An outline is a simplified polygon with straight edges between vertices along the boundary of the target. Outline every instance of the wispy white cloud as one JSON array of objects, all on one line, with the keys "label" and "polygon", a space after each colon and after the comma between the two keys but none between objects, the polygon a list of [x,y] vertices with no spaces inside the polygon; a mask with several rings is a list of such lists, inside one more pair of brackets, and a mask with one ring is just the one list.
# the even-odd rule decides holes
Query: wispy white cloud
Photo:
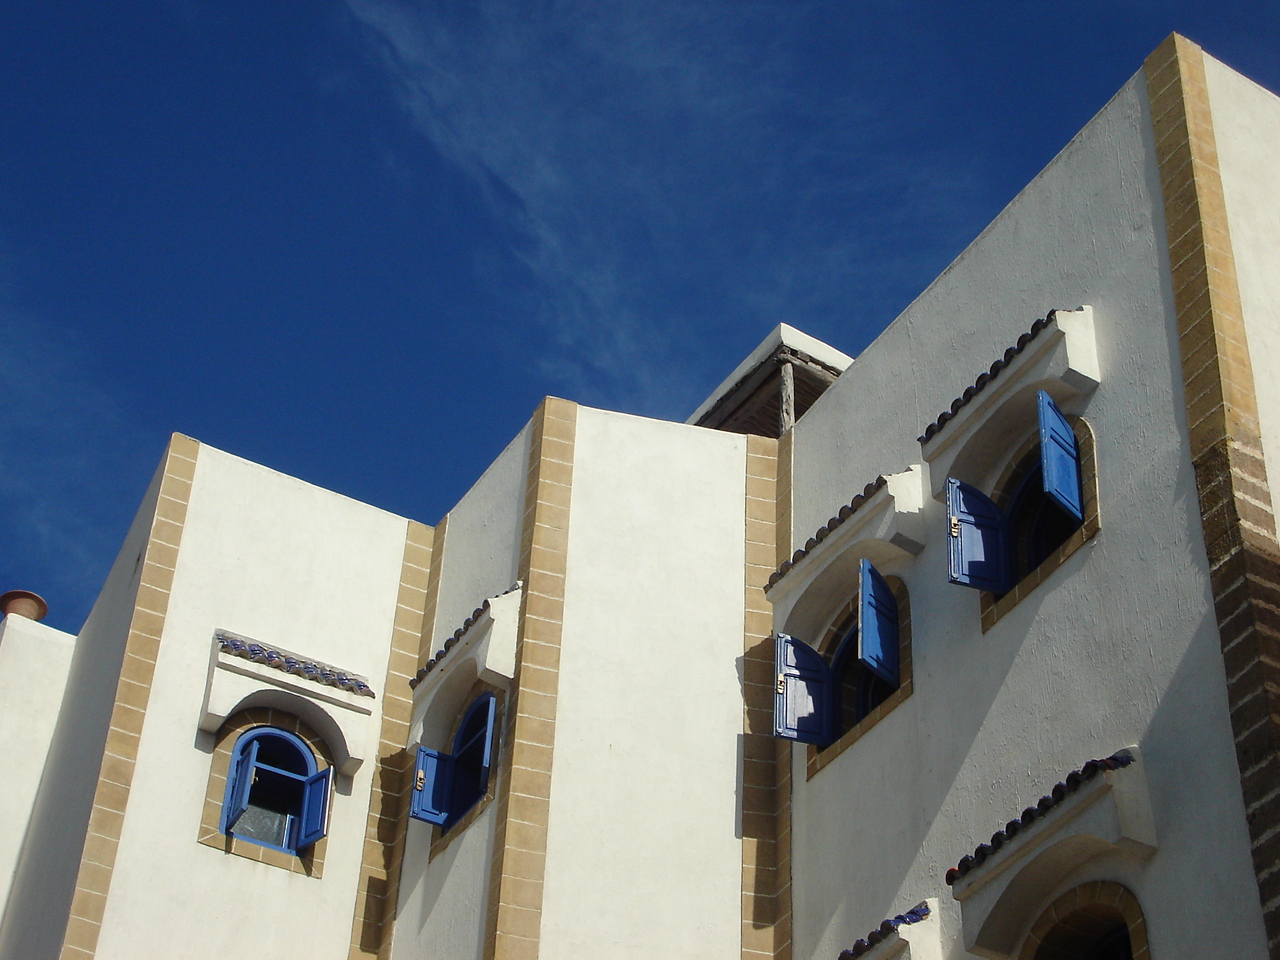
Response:
[{"label": "wispy white cloud", "polygon": [[49,623],[62,629],[77,631],[102,583],[146,481],[137,474],[146,467],[148,438],[132,427],[80,362],[78,347],[52,327],[0,300],[0,411],[0,522],[8,547],[0,552],[0,591],[16,588],[33,589],[51,600]]},{"label": "wispy white cloud", "polygon": [[[885,104],[856,97],[851,86],[833,90],[810,76],[798,32],[813,4],[756,0],[726,5],[708,0],[526,3],[515,0],[415,3],[348,0],[400,92],[402,103],[424,136],[484,192],[495,218],[511,232],[511,245],[538,282],[536,316],[548,338],[543,372],[579,399],[676,416],[699,399],[684,375],[706,361],[706,345],[730,337],[739,351],[781,320],[803,326],[867,300],[893,264],[884,257],[886,223],[872,233],[859,218],[873,201],[883,210],[889,196],[912,194],[921,205],[934,201],[927,175],[887,152]],[[711,361],[728,369],[736,359],[717,356]],[[856,318],[882,324],[892,317]]]}]

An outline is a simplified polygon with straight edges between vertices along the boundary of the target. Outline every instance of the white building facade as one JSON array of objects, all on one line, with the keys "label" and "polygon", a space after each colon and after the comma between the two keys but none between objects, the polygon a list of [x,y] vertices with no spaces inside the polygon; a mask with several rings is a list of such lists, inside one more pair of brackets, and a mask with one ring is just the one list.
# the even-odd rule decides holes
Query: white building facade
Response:
[{"label": "white building facade", "polygon": [[50,630],[15,608],[0,624],[0,670],[16,693],[0,704],[12,778],[0,809],[0,959],[274,957],[508,960],[903,957],[1050,960],[1280,956],[1280,556],[1267,477],[1280,476],[1280,194],[1280,100],[1174,36],[975,242],[857,359],[782,326],[682,425],[548,400],[460,502],[435,527],[394,516],[175,435],[91,616],[76,638]]}]

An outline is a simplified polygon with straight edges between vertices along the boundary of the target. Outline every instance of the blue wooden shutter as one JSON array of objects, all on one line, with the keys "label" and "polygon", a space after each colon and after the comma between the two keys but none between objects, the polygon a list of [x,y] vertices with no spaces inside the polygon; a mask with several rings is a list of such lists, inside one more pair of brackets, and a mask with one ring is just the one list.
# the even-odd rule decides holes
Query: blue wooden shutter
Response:
[{"label": "blue wooden shutter", "polygon": [[1079,521],[1083,521],[1083,504],[1078,442],[1071,426],[1046,391],[1041,390],[1038,395],[1038,410],[1044,492],[1065,511]]},{"label": "blue wooden shutter", "polygon": [[951,582],[997,593],[1009,590],[1010,580],[1006,527],[1002,512],[993,502],[978,490],[954,478],[947,478],[947,501],[949,516],[949,578]]},{"label": "blue wooden shutter", "polygon": [[867,560],[861,560],[860,601],[859,662],[894,689],[899,686],[899,631],[897,601],[886,582]]},{"label": "blue wooden shutter", "polygon": [[232,778],[223,812],[223,832],[229,834],[239,819],[248,809],[250,792],[253,785],[259,742],[255,737],[242,751],[231,774]]},{"label": "blue wooden shutter", "polygon": [[489,693],[487,697],[487,711],[485,727],[483,735],[484,746],[481,761],[482,769],[487,773],[491,766],[495,737],[496,697]]},{"label": "blue wooden shutter", "polygon": [[450,755],[419,746],[415,769],[415,784],[411,799],[410,813],[413,818],[435,824],[444,824],[450,813],[450,791],[453,759]]},{"label": "blue wooden shutter", "polygon": [[834,685],[831,672],[819,654],[806,644],[783,634],[777,634],[775,651],[776,681],[774,712],[774,736],[822,745],[833,740],[834,720]]},{"label": "blue wooden shutter", "polygon": [[332,777],[332,766],[309,778],[303,784],[301,809],[298,820],[298,835],[294,850],[302,850],[311,846],[325,835],[328,804]]}]

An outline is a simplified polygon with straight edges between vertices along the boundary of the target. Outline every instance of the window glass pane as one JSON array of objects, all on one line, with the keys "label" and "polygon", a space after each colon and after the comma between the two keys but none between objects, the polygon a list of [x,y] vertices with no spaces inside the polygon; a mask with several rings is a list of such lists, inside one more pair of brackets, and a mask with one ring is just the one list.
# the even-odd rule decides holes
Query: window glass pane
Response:
[{"label": "window glass pane", "polygon": [[254,781],[249,794],[248,807],[231,832],[237,835],[284,847],[288,846],[288,825],[291,816],[297,816],[300,811],[302,796],[302,781],[290,775],[258,767],[253,770]]},{"label": "window glass pane", "polygon": [[232,832],[237,836],[251,839],[281,847],[286,845],[289,818],[286,813],[257,806],[251,802],[247,809],[237,822]]}]

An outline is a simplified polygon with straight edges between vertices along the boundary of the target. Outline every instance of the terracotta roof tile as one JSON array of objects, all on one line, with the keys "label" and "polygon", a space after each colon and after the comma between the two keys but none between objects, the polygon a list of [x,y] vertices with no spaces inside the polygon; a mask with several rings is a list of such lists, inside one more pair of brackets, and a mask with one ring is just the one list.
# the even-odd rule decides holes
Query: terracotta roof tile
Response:
[{"label": "terracotta roof tile", "polygon": [[882,474],[865,487],[849,504],[844,506],[809,538],[803,547],[799,549],[770,576],[766,588],[771,587],[775,584],[802,559],[856,512],[872,495],[886,484],[886,479]]},{"label": "terracotta roof tile", "polygon": [[[419,669],[414,677],[408,680],[411,689],[415,689],[422,681],[446,656],[450,650],[460,642],[469,630],[490,607],[492,598],[486,600],[470,614],[464,622],[450,637],[446,639],[442,647],[424,666]],[[505,596],[520,588],[521,584],[517,583],[498,596]]]},{"label": "terracotta roof tile", "polygon": [[842,951],[839,955],[839,960],[853,960],[865,954],[904,924],[908,925],[920,922],[929,916],[930,910],[927,903],[923,902],[904,913],[885,920],[864,938],[857,941],[852,948]]},{"label": "terracotta roof tile", "polygon": [[1061,803],[1067,797],[1074,793],[1084,784],[1092,780],[1099,772],[1120,769],[1132,764],[1135,758],[1125,750],[1106,758],[1089,760],[1078,770],[1071,772],[1035,805],[1025,809],[1020,816],[1009,821],[1004,828],[996,831],[988,843],[980,844],[973,853],[962,858],[957,865],[947,871],[945,879],[948,885],[953,885],[1000,850],[1003,845]]},{"label": "terracotta roof tile", "polygon": [[979,393],[999,375],[1048,325],[1055,317],[1056,311],[1050,311],[1045,318],[1037,319],[1032,325],[1029,331],[1020,336],[1014,346],[1007,349],[1002,356],[993,363],[987,372],[982,373],[972,385],[966,388],[958,398],[952,402],[949,409],[941,413],[934,422],[928,425],[923,433],[918,439],[920,443],[925,443],[939,433],[950,420]]}]

